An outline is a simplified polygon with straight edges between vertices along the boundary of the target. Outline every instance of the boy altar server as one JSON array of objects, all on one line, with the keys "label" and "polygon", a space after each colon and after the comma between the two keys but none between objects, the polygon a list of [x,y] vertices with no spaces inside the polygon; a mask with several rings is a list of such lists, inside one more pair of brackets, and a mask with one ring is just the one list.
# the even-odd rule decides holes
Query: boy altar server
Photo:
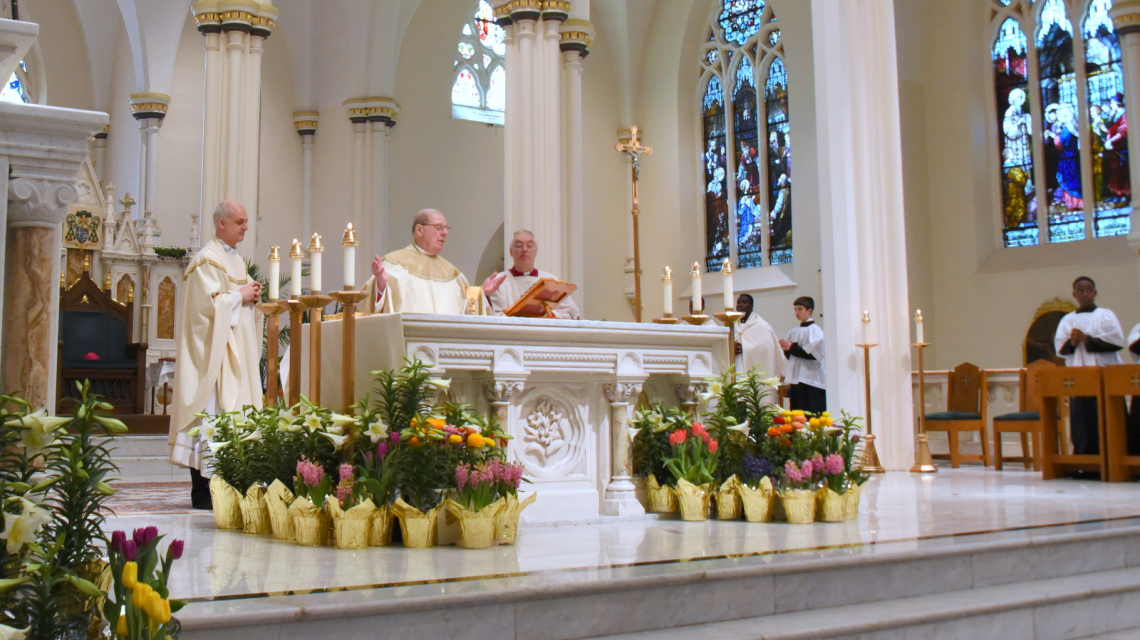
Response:
[{"label": "boy altar server", "polygon": [[780,346],[788,360],[788,366],[784,382],[790,385],[789,397],[791,409],[814,413],[821,413],[826,410],[826,386],[824,352],[824,334],[811,317],[814,311],[814,300],[806,295],[796,299],[793,304],[793,311],[800,325],[788,332],[786,339],[780,341]]}]

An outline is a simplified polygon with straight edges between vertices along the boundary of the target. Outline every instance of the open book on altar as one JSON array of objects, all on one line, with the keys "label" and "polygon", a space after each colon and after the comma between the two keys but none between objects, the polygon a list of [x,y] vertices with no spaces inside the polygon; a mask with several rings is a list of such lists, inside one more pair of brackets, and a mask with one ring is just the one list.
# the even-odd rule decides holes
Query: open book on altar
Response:
[{"label": "open book on altar", "polygon": [[553,311],[561,301],[572,294],[577,289],[576,285],[560,281],[555,278],[546,277],[539,280],[529,289],[510,307],[504,311],[504,315],[511,317],[544,318],[555,318]]}]

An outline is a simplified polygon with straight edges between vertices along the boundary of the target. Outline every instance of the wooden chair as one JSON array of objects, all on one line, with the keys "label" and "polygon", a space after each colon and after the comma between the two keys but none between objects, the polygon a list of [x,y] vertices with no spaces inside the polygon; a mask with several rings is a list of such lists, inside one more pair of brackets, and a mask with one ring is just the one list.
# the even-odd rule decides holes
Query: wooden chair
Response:
[{"label": "wooden chair", "polygon": [[[1073,471],[1099,471],[1102,480],[1108,481],[1107,458],[1104,454],[1106,447],[1102,446],[1098,455],[1084,455],[1061,453],[1058,408],[1060,398],[1097,397],[1100,407],[1104,407],[1103,377],[1100,367],[1058,367],[1054,369],[1044,369],[1039,372],[1040,407],[1042,430],[1041,463],[1043,479],[1055,479]],[[1098,413],[1098,429],[1101,443],[1105,443],[1105,412],[1101,409]]]},{"label": "wooden chair", "polygon": [[[1039,377],[1040,370],[1055,369],[1057,365],[1047,360],[1037,360],[1020,372],[1020,388],[1019,411],[993,417],[994,456],[995,470],[1003,470],[1003,461],[1022,462],[1027,469],[1041,470],[1040,454],[1041,448],[1041,427]],[[1018,457],[1003,457],[1001,433],[1021,433],[1022,456]],[[1033,441],[1031,455],[1029,444],[1031,436]]]},{"label": "wooden chair", "polygon": [[1140,395],[1140,365],[1115,365],[1103,367],[1105,420],[1105,435],[1102,439],[1102,451],[1107,452],[1108,480],[1112,482],[1124,482],[1134,480],[1140,473],[1140,456],[1129,455],[1127,432],[1127,420],[1125,406],[1125,396],[1133,396]]},{"label": "wooden chair", "polygon": [[[950,459],[952,468],[958,468],[961,462],[982,461],[985,466],[989,466],[990,462],[986,421],[986,380],[979,368],[969,363],[963,363],[949,373],[947,411],[925,414],[925,431],[946,431],[948,435],[950,453],[934,455],[934,459]],[[961,455],[959,444],[959,433],[964,431],[978,431],[981,439],[982,455]]]}]

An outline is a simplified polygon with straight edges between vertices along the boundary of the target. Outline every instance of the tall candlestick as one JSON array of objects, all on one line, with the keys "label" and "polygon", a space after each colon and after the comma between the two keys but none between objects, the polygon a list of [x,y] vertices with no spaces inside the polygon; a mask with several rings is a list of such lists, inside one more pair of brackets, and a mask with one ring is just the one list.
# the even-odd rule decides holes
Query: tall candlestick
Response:
[{"label": "tall candlestick", "polygon": [[268,254],[269,265],[268,288],[270,301],[275,301],[279,299],[280,263],[280,247],[277,245],[272,245]]},{"label": "tall candlestick", "polygon": [[916,337],[916,343],[920,344],[924,344],[924,321],[922,315],[921,310],[917,310],[915,319]]},{"label": "tall candlestick", "polygon": [[347,292],[355,289],[355,249],[358,242],[351,221],[345,229],[342,241],[342,245],[344,249],[344,287]]},{"label": "tall candlestick", "polygon": [[863,313],[862,322],[862,344],[871,344],[870,337],[870,321],[869,312],[865,310]]},{"label": "tall candlestick", "polygon": [[291,299],[298,300],[302,294],[302,263],[304,254],[299,240],[295,238],[292,242],[290,253],[291,263]]},{"label": "tall candlestick", "polygon": [[723,263],[722,270],[725,310],[731,310],[735,309],[734,283],[733,280],[733,269],[730,260],[726,258]]},{"label": "tall candlestick", "polygon": [[662,277],[664,298],[663,303],[663,312],[666,317],[672,316],[673,308],[673,281],[670,267],[666,266]]},{"label": "tall candlestick", "polygon": [[321,255],[323,251],[323,246],[321,242],[321,234],[313,233],[309,247],[310,257],[310,290],[314,295],[322,291],[322,268]]},{"label": "tall candlestick", "polygon": [[698,314],[703,311],[702,295],[701,272],[699,263],[694,262],[691,272],[692,282],[692,309],[694,314]]}]

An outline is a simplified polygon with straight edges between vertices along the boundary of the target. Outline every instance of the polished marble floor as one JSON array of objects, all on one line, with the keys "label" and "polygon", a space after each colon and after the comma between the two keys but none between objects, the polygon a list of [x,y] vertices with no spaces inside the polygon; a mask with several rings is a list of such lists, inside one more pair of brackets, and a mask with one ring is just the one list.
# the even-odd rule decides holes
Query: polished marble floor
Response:
[{"label": "polished marble floor", "polygon": [[486,588],[491,583],[554,585],[613,577],[679,572],[800,561],[805,559],[909,551],[987,539],[1014,539],[1032,535],[1043,527],[1061,526],[1071,532],[1140,525],[1140,484],[1069,480],[1041,481],[1038,473],[974,469],[944,470],[932,477],[895,472],[872,480],[865,491],[858,521],[801,525],[709,521],[700,524],[651,517],[559,526],[523,526],[517,545],[472,551],[451,546],[420,550],[391,547],[354,551],[302,547],[268,538],[215,529],[209,513],[125,513],[110,519],[107,527],[125,529],[156,524],[162,533],[186,540],[186,552],[175,568],[170,583],[172,596],[203,604],[242,601],[246,605],[283,595],[395,589],[406,595],[427,595]]}]

